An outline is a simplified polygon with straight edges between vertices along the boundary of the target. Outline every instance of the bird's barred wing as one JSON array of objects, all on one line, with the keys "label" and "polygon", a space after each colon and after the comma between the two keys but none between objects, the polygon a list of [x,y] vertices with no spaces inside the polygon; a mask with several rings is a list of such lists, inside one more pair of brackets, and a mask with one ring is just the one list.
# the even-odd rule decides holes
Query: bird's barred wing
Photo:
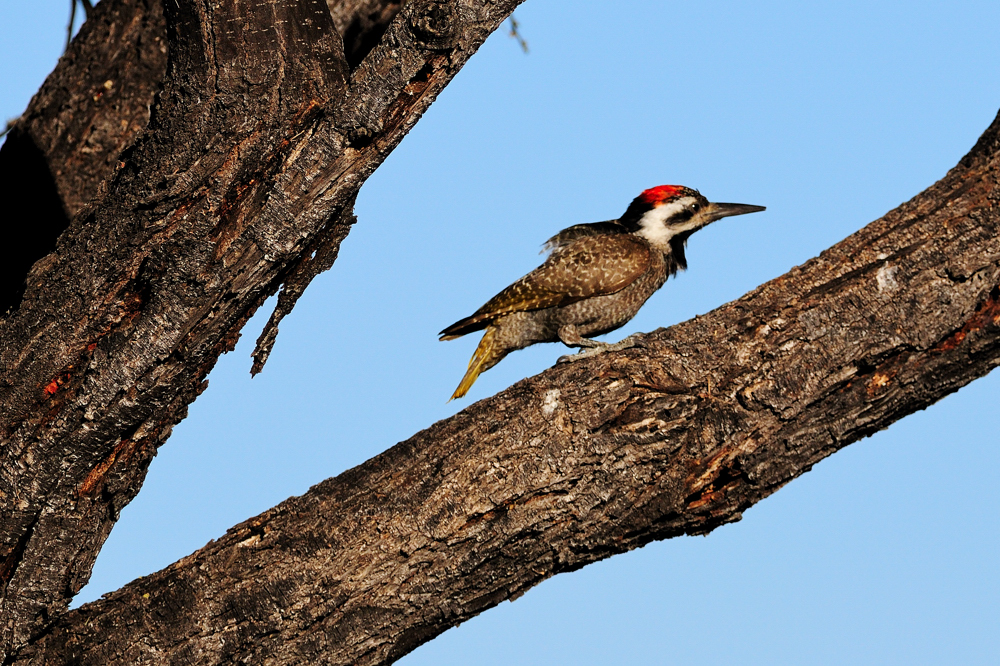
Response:
[{"label": "bird's barred wing", "polygon": [[626,287],[648,270],[651,259],[649,244],[629,234],[585,236],[556,249],[543,265],[515,282],[489,301],[473,315],[457,322],[440,333],[442,340],[452,339],[486,327],[493,319],[506,314],[566,305],[593,296],[615,293]]},{"label": "bird's barred wing", "polygon": [[542,252],[553,252],[569,245],[575,241],[586,236],[612,234],[623,234],[628,232],[616,219],[602,222],[579,224],[564,229],[549,239],[544,243]]}]

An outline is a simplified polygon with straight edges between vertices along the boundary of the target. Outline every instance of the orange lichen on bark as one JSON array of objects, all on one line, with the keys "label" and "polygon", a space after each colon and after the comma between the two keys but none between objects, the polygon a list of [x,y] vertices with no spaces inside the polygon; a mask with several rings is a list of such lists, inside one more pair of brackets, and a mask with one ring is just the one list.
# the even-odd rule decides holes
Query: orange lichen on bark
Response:
[{"label": "orange lichen on bark", "polygon": [[69,365],[61,372],[51,379],[51,381],[44,387],[43,391],[46,399],[56,394],[60,387],[67,383],[73,374],[69,371],[73,369],[74,365]]},{"label": "orange lichen on bark", "polygon": [[969,320],[961,328],[934,347],[932,351],[944,352],[952,350],[958,347],[970,333],[981,330],[990,325],[1000,325],[1000,287],[995,287],[990,293],[988,297]]},{"label": "orange lichen on bark", "polygon": [[[688,477],[688,486],[690,490],[687,499],[687,509],[694,509],[698,508],[723,497],[726,491],[737,485],[738,481],[733,479],[726,466],[734,460],[736,452],[730,447],[725,445],[718,453],[707,460],[701,470],[701,474],[693,473]],[[715,487],[720,480],[726,481],[719,487]]]},{"label": "orange lichen on bark", "polygon": [[895,377],[898,373],[898,369],[893,369],[886,371],[880,370],[875,372],[867,386],[867,394],[869,398],[874,398],[878,391],[889,384]]},{"label": "orange lichen on bark", "polygon": [[86,477],[76,492],[76,497],[93,497],[98,493],[108,472],[118,459],[127,460],[135,450],[136,442],[130,439],[126,439],[119,442],[114,448],[109,456],[97,464]]},{"label": "orange lichen on bark", "polygon": [[695,479],[693,473],[689,478],[689,486],[693,493],[708,485],[711,485],[718,476],[718,472],[724,463],[728,461],[731,451],[730,447],[724,447],[719,452],[706,461],[701,473]]}]

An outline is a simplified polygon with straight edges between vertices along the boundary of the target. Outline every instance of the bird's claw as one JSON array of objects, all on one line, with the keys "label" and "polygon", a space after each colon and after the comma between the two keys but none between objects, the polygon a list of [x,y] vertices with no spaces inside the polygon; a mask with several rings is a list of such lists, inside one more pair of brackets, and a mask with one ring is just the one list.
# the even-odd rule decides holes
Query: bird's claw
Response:
[{"label": "bird's claw", "polygon": [[593,346],[585,348],[575,354],[560,356],[556,364],[569,363],[589,358],[610,351],[617,351],[633,347],[645,347],[645,334],[638,333],[627,337],[620,341],[612,344],[606,343],[597,343]]},{"label": "bird's claw", "polygon": [[563,355],[557,359],[557,364],[571,363],[593,355],[596,350],[591,349],[572,354]]},{"label": "bird's claw", "polygon": [[629,341],[630,343],[625,348],[637,347],[640,348],[647,348],[646,337],[647,339],[647,333],[634,333],[621,341],[622,343]]}]

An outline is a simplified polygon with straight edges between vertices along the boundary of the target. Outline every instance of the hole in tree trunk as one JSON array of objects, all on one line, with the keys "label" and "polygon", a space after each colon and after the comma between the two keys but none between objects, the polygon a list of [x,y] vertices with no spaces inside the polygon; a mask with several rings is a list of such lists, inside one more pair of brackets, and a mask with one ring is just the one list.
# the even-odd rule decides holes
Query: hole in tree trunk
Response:
[{"label": "hole in tree trunk", "polygon": [[24,295],[26,276],[34,263],[54,250],[58,237],[68,226],[70,221],[65,211],[53,177],[44,155],[29,134],[13,128],[0,150],[0,203],[3,207],[2,226],[3,240],[0,244],[0,316],[5,316],[17,310]]},{"label": "hole in tree trunk", "polygon": [[377,45],[389,24],[402,8],[402,0],[383,0],[374,4],[366,11],[360,10],[344,30],[343,37],[346,58],[350,70],[354,71],[368,53]]}]

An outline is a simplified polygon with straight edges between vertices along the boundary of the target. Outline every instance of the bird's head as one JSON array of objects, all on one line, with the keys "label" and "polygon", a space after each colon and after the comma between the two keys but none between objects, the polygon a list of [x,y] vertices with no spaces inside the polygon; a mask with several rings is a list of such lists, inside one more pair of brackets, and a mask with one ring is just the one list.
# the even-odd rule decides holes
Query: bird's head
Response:
[{"label": "bird's head", "polygon": [[662,185],[645,190],[633,200],[619,222],[631,232],[645,239],[656,248],[667,251],[683,244],[692,233],[716,220],[725,217],[763,211],[766,207],[754,205],[710,202],[696,190],[682,186]]}]

